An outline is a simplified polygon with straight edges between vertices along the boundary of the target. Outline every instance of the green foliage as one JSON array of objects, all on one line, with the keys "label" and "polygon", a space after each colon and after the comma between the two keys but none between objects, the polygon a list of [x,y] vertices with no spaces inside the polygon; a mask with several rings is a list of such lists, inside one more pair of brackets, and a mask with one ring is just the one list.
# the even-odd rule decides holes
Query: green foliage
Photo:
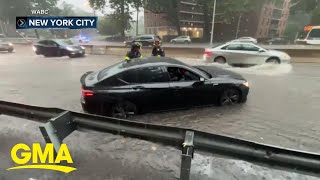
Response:
[{"label": "green foliage", "polygon": [[105,35],[114,35],[119,34],[120,30],[121,31],[119,26],[117,26],[117,25],[112,18],[108,15],[107,16],[101,17],[99,17],[98,28],[100,34]]},{"label": "green foliage", "polygon": [[311,19],[310,24],[315,24],[319,25],[320,23],[320,0],[292,0],[292,4],[291,11],[292,14],[303,13],[310,14],[312,18]]},{"label": "green foliage", "polygon": [[[115,11],[109,16],[112,18],[112,22],[114,23],[116,27],[119,27],[120,32],[123,37],[125,36],[125,31],[131,28],[130,22],[132,21],[132,17],[131,16],[132,12],[130,12],[130,6],[131,6],[137,9],[138,8],[142,7],[144,1],[142,0],[109,0],[109,3],[110,7]],[[90,6],[94,8],[95,9],[103,11],[107,4],[107,0],[89,0]]]}]

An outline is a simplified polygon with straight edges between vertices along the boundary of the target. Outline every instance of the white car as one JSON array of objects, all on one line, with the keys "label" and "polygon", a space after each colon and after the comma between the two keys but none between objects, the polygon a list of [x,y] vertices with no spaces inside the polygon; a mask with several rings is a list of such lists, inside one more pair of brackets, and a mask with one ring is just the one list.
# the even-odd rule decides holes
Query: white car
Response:
[{"label": "white car", "polygon": [[90,41],[88,37],[82,36],[75,36],[69,39],[74,43],[89,43]]},{"label": "white car", "polygon": [[255,44],[251,43],[236,42],[227,43],[213,48],[206,48],[204,53],[203,58],[205,62],[210,63],[215,62],[223,64],[227,63],[231,65],[257,65],[267,63],[273,63],[277,64],[286,63],[290,63],[291,57],[287,53],[280,51],[272,50],[268,50],[261,47]]},{"label": "white car", "polygon": [[177,43],[181,43],[190,44],[191,43],[191,39],[190,36],[180,36],[176,38],[171,40],[170,42],[176,44]]},{"label": "white car", "polygon": [[250,42],[256,44],[257,44],[257,39],[250,37],[241,37],[241,38],[230,41],[233,42]]}]

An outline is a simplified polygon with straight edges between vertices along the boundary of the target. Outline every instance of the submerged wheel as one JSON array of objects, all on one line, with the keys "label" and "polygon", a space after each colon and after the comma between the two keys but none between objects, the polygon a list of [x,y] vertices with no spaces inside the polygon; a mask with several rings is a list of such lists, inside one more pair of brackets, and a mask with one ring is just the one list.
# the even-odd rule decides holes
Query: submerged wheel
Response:
[{"label": "submerged wheel", "polygon": [[231,105],[239,103],[240,99],[240,94],[238,90],[234,89],[226,89],[222,94],[219,99],[219,104],[220,106],[224,106]]},{"label": "submerged wheel", "polygon": [[226,59],[223,57],[220,56],[216,58],[215,57],[214,62],[221,64],[225,64],[226,63]]},{"label": "submerged wheel", "polygon": [[271,64],[280,64],[280,60],[277,58],[271,58],[267,60],[266,63]]},{"label": "submerged wheel", "polygon": [[112,104],[111,111],[111,116],[117,118],[125,119],[136,114],[137,114],[137,109],[136,105],[130,102],[126,101],[127,102],[117,103],[113,105]]}]

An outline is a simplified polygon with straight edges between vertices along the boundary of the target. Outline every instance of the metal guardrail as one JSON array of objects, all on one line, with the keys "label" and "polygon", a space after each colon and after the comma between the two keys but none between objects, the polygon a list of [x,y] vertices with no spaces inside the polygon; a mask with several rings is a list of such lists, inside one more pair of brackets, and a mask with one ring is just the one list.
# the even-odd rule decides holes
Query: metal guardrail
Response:
[{"label": "metal guardrail", "polygon": [[47,143],[53,143],[57,152],[64,138],[79,128],[91,129],[93,130],[132,137],[173,146],[182,150],[180,179],[184,180],[188,180],[190,176],[191,162],[193,157],[194,149],[203,152],[218,154],[224,156],[243,160],[257,164],[266,166],[277,169],[281,169],[298,173],[320,177],[320,155],[313,153],[292,150],[273,146],[271,146],[225,136],[218,135],[187,129],[148,124],[113,118],[67,111],[62,109],[38,107],[14,103],[10,102],[0,101],[0,114],[7,115],[30,120],[45,123],[39,127]]}]

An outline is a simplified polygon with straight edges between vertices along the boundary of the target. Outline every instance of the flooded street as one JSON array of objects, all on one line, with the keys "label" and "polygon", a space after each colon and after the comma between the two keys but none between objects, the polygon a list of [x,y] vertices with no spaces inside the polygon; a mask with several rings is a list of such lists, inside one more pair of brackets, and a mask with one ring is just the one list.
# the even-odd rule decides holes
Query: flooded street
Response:
[{"label": "flooded street", "polygon": [[[237,68],[212,64],[208,65],[219,66],[242,74],[250,83],[250,91],[247,103],[228,107],[208,107],[161,113],[151,113],[131,118],[137,121],[188,128],[212,133],[221,134],[278,146],[320,153],[320,125],[319,121],[320,107],[320,65],[314,64],[301,64],[265,65],[247,68]],[[37,179],[88,179],[90,173],[96,172],[95,179],[175,179],[179,176],[180,160],[180,150],[169,147],[164,147],[158,144],[94,132],[76,132],[66,139],[78,170],[70,175],[63,175],[52,172],[34,171],[6,171],[5,169],[13,165],[9,156],[11,147],[16,143],[24,143],[43,142],[37,123],[5,116],[0,116],[0,141],[2,145],[0,152],[0,179],[27,179],[26,176]],[[122,57],[110,56],[88,56],[84,58],[70,59],[66,57],[62,58],[45,58],[31,54],[11,54],[1,53],[0,58],[0,75],[2,79],[0,83],[0,99],[2,100],[40,106],[61,108],[74,111],[81,111],[80,100],[80,76],[84,73],[91,70],[98,70],[117,62]],[[305,179],[317,179],[313,178],[266,168],[235,160],[228,160],[197,153],[193,162],[192,171],[193,179]],[[200,64],[200,60],[184,59],[179,59],[190,64]]]}]

